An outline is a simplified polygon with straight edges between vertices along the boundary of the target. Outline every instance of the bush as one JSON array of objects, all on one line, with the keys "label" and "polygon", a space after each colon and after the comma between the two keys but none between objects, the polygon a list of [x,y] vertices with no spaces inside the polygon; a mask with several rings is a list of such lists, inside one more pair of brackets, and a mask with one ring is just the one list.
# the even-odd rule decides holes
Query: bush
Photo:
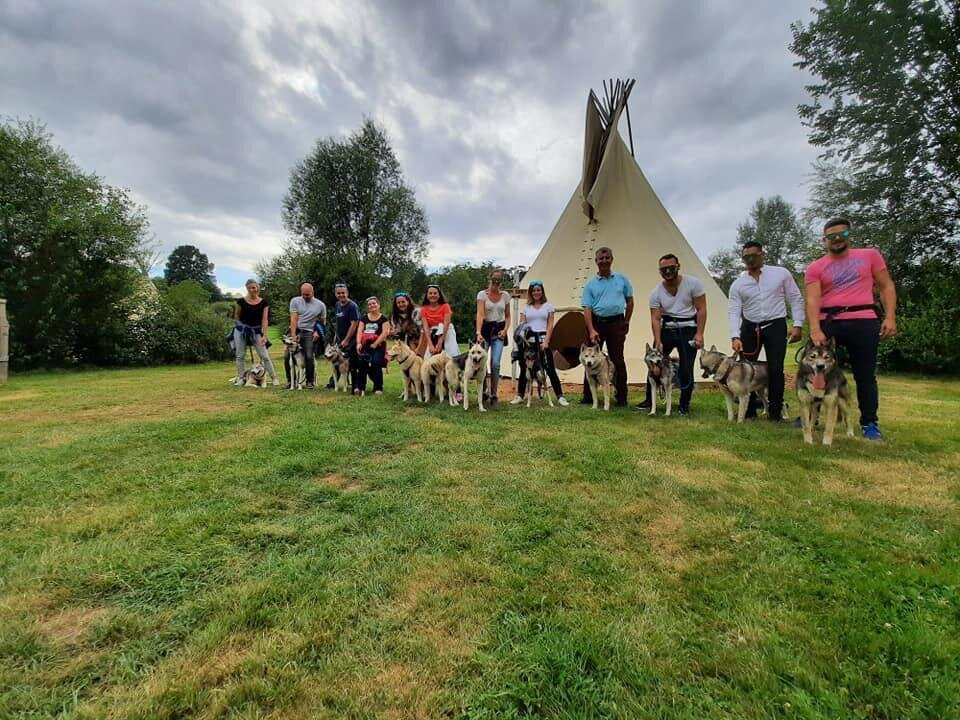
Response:
[{"label": "bush", "polygon": [[131,341],[121,352],[120,363],[135,365],[190,363],[229,359],[233,353],[225,339],[234,322],[223,315],[223,309],[208,303],[209,291],[194,280],[177,283],[155,299],[151,306],[132,320],[128,332]]}]

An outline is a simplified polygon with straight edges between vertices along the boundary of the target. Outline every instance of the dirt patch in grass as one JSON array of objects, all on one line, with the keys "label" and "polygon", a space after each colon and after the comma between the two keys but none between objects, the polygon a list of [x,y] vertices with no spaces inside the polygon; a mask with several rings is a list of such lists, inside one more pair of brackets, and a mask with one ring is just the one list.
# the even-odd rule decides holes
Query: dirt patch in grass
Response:
[{"label": "dirt patch in grass", "polygon": [[690,565],[690,559],[685,550],[681,539],[681,535],[685,523],[681,506],[677,503],[666,503],[660,507],[658,511],[646,525],[644,535],[655,557],[664,564],[676,570],[686,570]]},{"label": "dirt patch in grass", "polygon": [[32,408],[12,412],[8,417],[9,421],[15,424],[47,425],[60,424],[65,422],[86,424],[105,423],[128,423],[227,413],[236,410],[236,406],[228,403],[184,395],[152,398],[148,404],[131,398],[131,404],[110,404],[93,408],[69,409]]},{"label": "dirt patch in grass", "polygon": [[836,476],[825,479],[821,483],[824,490],[849,498],[882,504],[941,511],[956,508],[957,503],[950,495],[956,483],[945,475],[921,466],[900,462],[887,461],[876,463],[860,460],[838,460],[833,463],[839,470]]},{"label": "dirt patch in grass", "polygon": [[333,488],[345,492],[352,492],[362,489],[362,484],[358,478],[346,476],[338,474],[330,474],[315,479],[316,484],[324,487]]},{"label": "dirt patch in grass", "polygon": [[32,399],[39,396],[40,393],[33,391],[14,391],[7,393],[0,393],[0,403],[5,402],[14,402]]},{"label": "dirt patch in grass", "polygon": [[252,448],[256,441],[270,436],[275,429],[272,425],[265,423],[247,426],[233,434],[213,441],[206,445],[206,450],[215,453],[219,453]]},{"label": "dirt patch in grass", "polygon": [[765,463],[755,460],[748,460],[741,458],[730,451],[713,446],[694,450],[690,453],[693,458],[703,461],[709,467],[714,467],[718,464],[731,466],[735,472],[743,474],[763,473],[768,467]]},{"label": "dirt patch in grass", "polygon": [[36,622],[36,629],[52,642],[58,645],[67,645],[77,643],[93,624],[108,613],[108,608],[68,608],[55,615],[45,617]]}]

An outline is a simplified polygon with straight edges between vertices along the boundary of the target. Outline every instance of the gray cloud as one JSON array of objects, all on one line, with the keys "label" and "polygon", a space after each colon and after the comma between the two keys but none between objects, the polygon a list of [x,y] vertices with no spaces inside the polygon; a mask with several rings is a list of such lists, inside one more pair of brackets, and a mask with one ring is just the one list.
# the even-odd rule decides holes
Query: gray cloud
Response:
[{"label": "gray cloud", "polygon": [[283,239],[279,210],[291,167],[320,138],[350,132],[368,115],[387,127],[408,178],[428,210],[434,246],[431,262],[491,257],[503,262],[529,262],[550,231],[579,179],[583,113],[587,91],[612,75],[638,78],[630,110],[637,160],[685,234],[703,257],[730,240],[756,198],[777,193],[801,205],[812,152],[796,116],[805,80],[787,50],[790,21],[808,16],[807,2],[711,4],[451,1],[236,5],[213,3],[27,3],[0,0],[0,114],[40,119],[81,166],[131,190],[148,205],[154,230],[165,251],[185,242],[200,245],[220,268],[247,275],[256,259],[278,252]]}]

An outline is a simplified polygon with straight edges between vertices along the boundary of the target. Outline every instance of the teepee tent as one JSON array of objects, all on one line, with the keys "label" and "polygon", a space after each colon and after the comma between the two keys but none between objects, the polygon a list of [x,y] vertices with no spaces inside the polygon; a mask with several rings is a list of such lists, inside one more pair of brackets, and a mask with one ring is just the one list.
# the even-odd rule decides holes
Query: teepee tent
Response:
[{"label": "teepee tent", "polygon": [[651,341],[649,295],[660,279],[657,259],[668,252],[678,256],[682,274],[696,276],[703,284],[707,297],[706,348],[715,343],[720,348],[730,345],[726,325],[727,299],[666,211],[616,129],[633,85],[632,81],[611,83],[602,102],[591,90],[587,105],[583,174],[578,186],[546,242],[520,284],[524,291],[531,280],[543,281],[549,301],[556,307],[555,328],[550,342],[562,381],[581,382],[582,370],[577,367],[580,344],[586,340],[581,301],[583,286],[597,273],[594,261],[596,248],[610,247],[614,255],[613,269],[626,275],[633,285],[635,307],[625,348],[629,383],[645,382],[646,368],[643,359],[646,343]]}]

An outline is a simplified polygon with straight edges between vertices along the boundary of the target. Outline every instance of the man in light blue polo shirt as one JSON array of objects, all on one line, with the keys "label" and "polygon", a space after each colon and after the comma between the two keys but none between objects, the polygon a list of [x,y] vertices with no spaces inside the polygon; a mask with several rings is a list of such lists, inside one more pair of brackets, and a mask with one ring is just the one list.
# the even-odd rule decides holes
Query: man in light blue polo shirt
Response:
[{"label": "man in light blue polo shirt", "polygon": [[[624,408],[627,404],[627,374],[624,357],[624,346],[634,305],[632,284],[625,275],[611,271],[613,254],[609,247],[600,247],[595,254],[595,260],[599,273],[587,283],[582,293],[582,303],[589,342],[595,344],[605,343],[609,357],[615,368],[616,405]],[[593,403],[589,388],[585,380],[582,403]]]}]

